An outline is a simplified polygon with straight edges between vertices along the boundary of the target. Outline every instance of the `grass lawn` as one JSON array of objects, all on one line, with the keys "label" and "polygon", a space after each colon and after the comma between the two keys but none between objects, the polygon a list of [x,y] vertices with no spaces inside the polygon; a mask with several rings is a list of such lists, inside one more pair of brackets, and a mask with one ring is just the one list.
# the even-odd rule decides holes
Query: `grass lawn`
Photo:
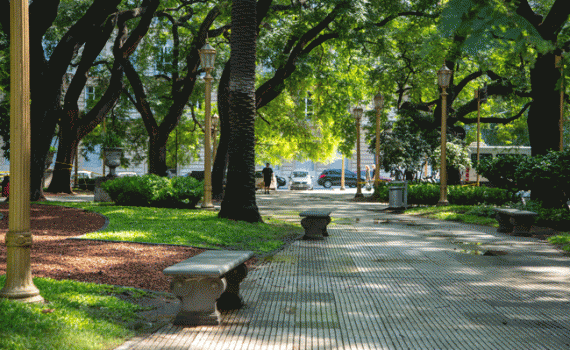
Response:
[{"label": "grass lawn", "polygon": [[[70,281],[61,281],[35,277],[34,282],[48,303],[44,304],[28,304],[0,299],[0,349],[21,350],[41,350],[111,349],[119,345],[139,331],[146,331],[149,326],[136,313],[142,310],[137,304],[122,300],[144,297],[147,293],[133,289]],[[100,213],[109,218],[109,225],[103,231],[87,234],[83,238],[137,242],[163,243],[211,248],[251,250],[264,255],[282,247],[285,241],[303,233],[300,224],[264,217],[264,223],[253,224],[217,218],[217,212],[195,210],[116,206],[106,203],[81,202],[77,203],[62,203],[49,201],[42,204],[69,206]],[[5,282],[5,275],[0,277],[0,290]]]},{"label": "grass lawn", "polygon": [[97,239],[117,241],[161,243],[208,248],[251,250],[259,254],[265,254],[282,247],[285,240],[295,237],[304,232],[299,224],[291,223],[268,217],[264,217],[264,223],[249,223],[217,218],[217,212],[210,211],[146,207],[137,207],[117,206],[107,203],[83,202],[75,203],[63,202],[44,202],[43,204],[63,205],[96,212],[106,216],[109,220],[109,225],[104,230],[81,236],[86,239]]},{"label": "grass lawn", "polygon": [[[488,213],[482,213],[477,211],[474,206],[464,205],[450,205],[446,206],[433,206],[409,208],[404,212],[409,215],[419,215],[434,219],[449,221],[454,221],[496,227],[498,227],[498,223],[494,217],[489,217],[488,218]],[[487,214],[484,216],[479,216],[482,214]]]},{"label": "grass lawn", "polygon": [[[0,298],[0,349],[20,350],[99,349],[112,349],[136,334],[136,330],[143,332],[145,323],[136,312],[143,309],[137,305],[123,300],[118,296],[127,296],[132,299],[144,297],[146,293],[134,289],[89,283],[82,283],[68,280],[60,281],[44,278],[34,278],[34,283],[41,291],[46,303],[27,304]],[[5,284],[5,276],[0,276],[0,289]]]}]

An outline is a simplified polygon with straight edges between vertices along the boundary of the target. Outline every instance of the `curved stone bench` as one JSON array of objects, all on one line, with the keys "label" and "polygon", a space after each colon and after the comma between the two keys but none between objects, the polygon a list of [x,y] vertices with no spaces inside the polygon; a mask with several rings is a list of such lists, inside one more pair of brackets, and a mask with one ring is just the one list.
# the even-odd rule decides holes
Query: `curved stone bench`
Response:
[{"label": "curved stone bench", "polygon": [[246,251],[211,250],[207,251],[164,269],[163,273],[174,277],[171,286],[172,293],[180,299],[180,309],[172,324],[193,326],[200,325],[220,325],[220,310],[227,310],[240,308],[243,304],[239,291],[239,284],[247,276],[247,268],[244,263],[253,256],[253,252]]},{"label": "curved stone bench", "polygon": [[534,222],[536,217],[538,214],[534,212],[516,209],[504,208],[493,208],[496,213],[496,218],[499,224],[498,232],[507,233],[511,233],[514,235],[521,235],[528,236],[530,233],[530,229]]},{"label": "curved stone bench", "polygon": [[301,221],[301,224],[305,230],[305,234],[303,237],[304,240],[322,240],[328,236],[327,226],[331,221],[330,215],[331,211],[321,210],[310,210],[299,213],[299,216],[304,217]]}]

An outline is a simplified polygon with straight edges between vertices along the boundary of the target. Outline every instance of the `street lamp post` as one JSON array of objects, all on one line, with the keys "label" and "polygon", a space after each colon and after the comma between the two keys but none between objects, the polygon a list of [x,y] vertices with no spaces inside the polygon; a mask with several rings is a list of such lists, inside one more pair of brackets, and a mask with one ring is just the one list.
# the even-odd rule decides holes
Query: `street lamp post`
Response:
[{"label": "street lamp post", "polygon": [[374,181],[376,187],[379,183],[380,163],[380,126],[381,112],[383,108],[384,100],[384,96],[379,93],[374,97],[374,104],[377,112],[376,119],[376,142],[375,147],[376,147],[375,160],[376,168],[375,166]]},{"label": "street lamp post", "polygon": [[214,61],[216,54],[216,50],[206,41],[205,45],[199,50],[201,63],[206,72],[206,76],[204,78],[206,84],[205,109],[205,115],[204,132],[205,136],[204,145],[204,196],[202,208],[209,209],[213,209],[212,198],[212,194],[211,173],[212,169],[211,138],[211,122],[210,118],[211,106],[211,83],[213,79],[210,73],[214,66]]},{"label": "street lamp post", "polygon": [[360,145],[360,123],[363,111],[362,107],[358,107],[353,108],[353,113],[356,120],[356,142],[357,164],[357,190],[355,198],[363,197],[362,191],[361,176],[361,168]]},{"label": "street lamp post", "polygon": [[446,114],[447,106],[447,94],[446,90],[449,85],[453,71],[447,68],[444,62],[441,69],[437,72],[438,84],[442,90],[442,102],[441,106],[442,110],[441,125],[441,147],[440,192],[440,199],[437,205],[448,205],[449,203],[447,199],[447,179],[446,156],[446,135],[447,129],[446,125],[447,113]]},{"label": "street lamp post", "polygon": [[212,118],[212,138],[213,150],[213,154],[212,159],[216,159],[217,145],[217,134],[219,123],[219,116],[215,113]]},{"label": "street lamp post", "polygon": [[10,171],[9,229],[5,236],[6,252],[6,279],[4,287],[0,291],[0,298],[12,299],[24,302],[42,302],[43,300],[38,289],[34,284],[32,279],[30,254],[32,243],[32,235],[30,227],[30,162],[31,158],[30,145],[31,140],[30,131],[30,109],[29,30],[28,0],[11,0],[10,5],[10,54],[11,58],[10,71],[10,84],[11,88],[10,105],[10,138],[11,142]]}]

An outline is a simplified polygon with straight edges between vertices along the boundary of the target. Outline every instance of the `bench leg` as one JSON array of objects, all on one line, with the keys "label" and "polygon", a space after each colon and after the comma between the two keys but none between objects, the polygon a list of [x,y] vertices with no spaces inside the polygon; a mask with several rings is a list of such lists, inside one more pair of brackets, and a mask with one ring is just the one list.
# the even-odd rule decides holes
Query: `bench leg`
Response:
[{"label": "bench leg", "polygon": [[496,216],[496,220],[498,221],[499,227],[496,232],[507,233],[511,233],[513,230],[513,225],[510,221],[510,216],[505,214],[497,213]]},{"label": "bench leg", "polygon": [[226,288],[227,283],[224,279],[218,278],[176,278],[171,285],[171,290],[180,300],[180,309],[172,324],[179,325],[195,326],[200,325],[220,325],[220,314],[216,306],[216,301],[222,294]]},{"label": "bench leg", "polygon": [[513,226],[513,235],[517,235],[528,236],[530,235],[530,230],[536,218],[532,217],[511,217],[510,222]]},{"label": "bench leg", "polygon": [[301,220],[301,224],[305,230],[305,234],[303,238],[305,240],[323,240],[328,234],[326,227],[331,221],[330,217],[322,218],[306,217]]},{"label": "bench leg", "polygon": [[217,301],[217,306],[219,310],[232,310],[241,308],[243,305],[243,300],[240,294],[240,284],[247,275],[248,271],[246,264],[241,264],[241,265],[229,272],[223,276],[227,283],[227,287],[225,293],[224,291]]}]

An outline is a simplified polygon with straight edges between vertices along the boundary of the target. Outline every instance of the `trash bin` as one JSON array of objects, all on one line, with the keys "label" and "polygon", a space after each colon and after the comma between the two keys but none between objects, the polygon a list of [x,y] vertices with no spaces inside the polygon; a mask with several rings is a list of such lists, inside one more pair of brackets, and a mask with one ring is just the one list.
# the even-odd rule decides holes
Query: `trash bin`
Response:
[{"label": "trash bin", "polygon": [[388,187],[389,191],[389,208],[394,209],[398,209],[407,208],[407,181],[392,181]]}]

